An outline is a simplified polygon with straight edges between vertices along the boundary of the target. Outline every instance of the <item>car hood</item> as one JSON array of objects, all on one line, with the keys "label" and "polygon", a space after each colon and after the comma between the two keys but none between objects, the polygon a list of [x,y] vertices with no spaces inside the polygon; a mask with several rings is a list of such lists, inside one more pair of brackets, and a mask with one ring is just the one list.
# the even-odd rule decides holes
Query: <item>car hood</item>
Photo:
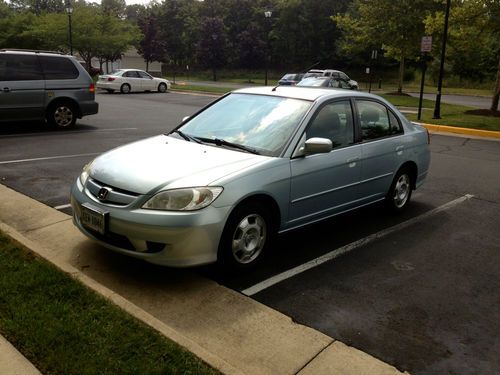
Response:
[{"label": "car hood", "polygon": [[230,149],[184,141],[165,135],[161,135],[126,145],[110,151],[96,158],[91,164],[89,172],[91,177],[105,184],[121,189],[141,194],[151,194],[164,188],[177,188],[184,187],[205,186],[216,180],[228,175],[233,174],[256,164],[268,161],[269,157],[251,154]]}]

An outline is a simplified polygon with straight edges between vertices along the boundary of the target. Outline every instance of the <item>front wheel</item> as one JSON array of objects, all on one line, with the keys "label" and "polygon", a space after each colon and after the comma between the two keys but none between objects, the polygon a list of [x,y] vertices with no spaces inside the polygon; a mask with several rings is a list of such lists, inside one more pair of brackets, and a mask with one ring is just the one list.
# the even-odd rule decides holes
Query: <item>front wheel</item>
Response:
[{"label": "front wheel", "polygon": [[272,222],[271,215],[265,207],[258,207],[256,202],[255,204],[246,204],[236,208],[230,216],[225,226],[219,246],[218,257],[220,263],[225,267],[233,270],[252,267],[260,261],[274,236],[274,225]]},{"label": "front wheel", "polygon": [[390,208],[395,211],[400,211],[404,210],[407,206],[410,200],[412,192],[412,176],[410,171],[406,168],[399,170],[394,179],[390,189],[386,197],[386,202],[389,207]]},{"label": "front wheel", "polygon": [[164,83],[160,83],[158,87],[158,91],[161,93],[165,93],[167,90],[167,85]]}]

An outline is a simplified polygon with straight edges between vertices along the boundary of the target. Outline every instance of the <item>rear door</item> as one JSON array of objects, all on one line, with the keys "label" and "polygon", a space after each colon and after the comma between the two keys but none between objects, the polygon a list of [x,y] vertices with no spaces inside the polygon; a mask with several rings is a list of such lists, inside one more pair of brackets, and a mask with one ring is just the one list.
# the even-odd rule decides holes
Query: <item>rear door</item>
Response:
[{"label": "rear door", "polygon": [[142,91],[142,84],[141,82],[142,80],[139,75],[137,71],[127,71],[122,74],[122,75],[124,83],[128,83],[131,87],[131,91]]},{"label": "rear door", "polygon": [[37,56],[33,54],[18,54],[0,53],[0,121],[21,120],[19,119],[29,120],[40,119],[44,117],[45,95],[45,83],[39,62]]},{"label": "rear door", "polygon": [[362,155],[362,175],[360,188],[360,192],[363,198],[367,201],[378,200],[384,198],[388,191],[398,167],[404,162],[405,152],[403,129],[397,118],[388,107],[381,103],[376,101],[365,99],[356,99],[356,110],[361,132],[363,150]]}]

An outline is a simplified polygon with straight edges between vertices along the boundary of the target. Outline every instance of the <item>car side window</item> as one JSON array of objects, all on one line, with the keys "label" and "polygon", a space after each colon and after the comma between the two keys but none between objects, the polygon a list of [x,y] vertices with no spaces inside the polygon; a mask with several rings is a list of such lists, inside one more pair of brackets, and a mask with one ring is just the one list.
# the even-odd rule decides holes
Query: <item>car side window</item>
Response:
[{"label": "car side window", "polygon": [[330,139],[332,142],[333,148],[343,147],[352,144],[354,139],[353,132],[353,116],[350,101],[346,100],[344,101],[338,101],[326,104],[319,110],[310,124],[306,131],[306,139],[317,137]]},{"label": "car side window", "polygon": [[76,79],[79,75],[79,71],[78,70],[72,61],[67,58],[61,57],[43,56],[39,56],[40,61],[44,74],[46,80],[72,79]]},{"label": "car side window", "polygon": [[20,81],[39,80],[43,80],[43,76],[40,65],[36,56],[30,55],[12,54],[0,54],[0,81]]},{"label": "car side window", "polygon": [[151,76],[148,74],[144,72],[139,71],[137,72],[140,77],[140,78],[151,79]]},{"label": "car side window", "polygon": [[387,107],[382,104],[373,101],[357,100],[357,105],[359,120],[361,126],[362,136],[363,140],[377,139],[395,134],[401,133],[402,129],[399,123],[393,114],[389,111]]},{"label": "car side window", "polygon": [[140,76],[139,76],[137,71],[128,71],[123,74],[124,77],[133,78],[140,78]]}]

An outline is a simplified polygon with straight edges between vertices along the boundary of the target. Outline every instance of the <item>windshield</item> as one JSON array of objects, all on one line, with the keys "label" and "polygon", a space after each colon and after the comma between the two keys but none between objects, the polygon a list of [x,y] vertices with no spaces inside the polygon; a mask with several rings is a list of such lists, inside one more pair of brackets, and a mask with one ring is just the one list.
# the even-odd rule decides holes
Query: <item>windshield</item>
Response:
[{"label": "windshield", "polygon": [[328,78],[323,79],[314,77],[310,77],[312,78],[308,78],[304,79],[297,84],[297,86],[311,86],[316,87],[323,86],[327,84],[326,81],[328,81]]},{"label": "windshield", "polygon": [[312,104],[308,101],[288,98],[260,95],[235,93],[229,95],[191,119],[179,129],[188,136],[202,139],[218,139],[244,146],[257,151],[261,154],[271,156],[278,156],[282,151],[290,137]]}]

